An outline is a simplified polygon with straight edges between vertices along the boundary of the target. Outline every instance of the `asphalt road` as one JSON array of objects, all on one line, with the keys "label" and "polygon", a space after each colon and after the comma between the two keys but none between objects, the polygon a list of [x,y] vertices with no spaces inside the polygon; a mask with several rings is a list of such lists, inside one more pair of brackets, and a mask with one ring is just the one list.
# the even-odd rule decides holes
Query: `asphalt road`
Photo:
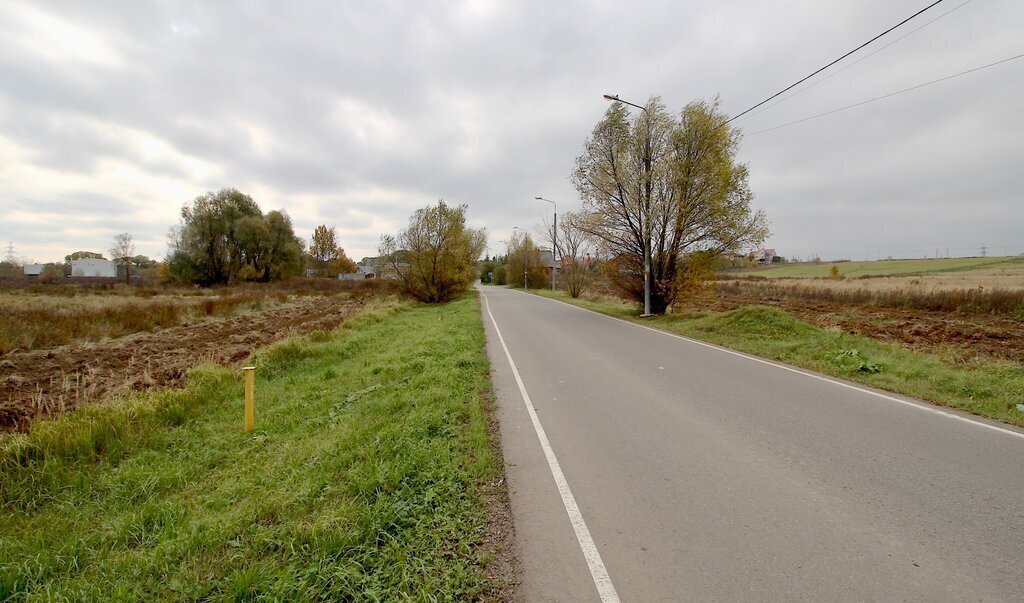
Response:
[{"label": "asphalt road", "polygon": [[[523,578],[518,594],[524,601],[683,601],[973,601],[1024,601],[1024,438],[1019,430],[987,428],[985,422],[905,398],[883,396],[595,314],[548,299],[495,287],[482,287],[488,344],[497,395],[505,461]],[[519,387],[508,356],[515,363],[523,388]],[[523,392],[535,410],[536,422],[530,415]],[[547,455],[538,428],[550,446]]]}]

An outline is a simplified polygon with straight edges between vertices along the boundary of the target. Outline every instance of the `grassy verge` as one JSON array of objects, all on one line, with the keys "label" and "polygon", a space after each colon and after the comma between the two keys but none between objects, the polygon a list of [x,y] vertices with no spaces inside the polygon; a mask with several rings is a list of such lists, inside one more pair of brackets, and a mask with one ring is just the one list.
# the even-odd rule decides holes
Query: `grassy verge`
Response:
[{"label": "grassy verge", "polygon": [[[894,392],[911,396],[1024,427],[1024,414],[1015,407],[1024,401],[1024,368],[1019,363],[990,361],[967,364],[951,362],[937,356],[920,353],[831,329],[823,329],[798,320],[782,310],[765,306],[750,306],[727,312],[698,312],[644,319],[643,324],[668,331]],[[619,318],[638,321],[636,307],[610,300],[580,299],[574,300],[561,292],[538,291],[537,293]]]},{"label": "grassy verge", "polygon": [[489,443],[486,406],[491,386],[477,301],[468,298],[443,306],[390,306],[356,318],[338,331],[283,341],[257,354],[257,430],[242,434],[241,382],[239,373],[210,367],[192,371],[186,388],[82,409],[53,421],[39,422],[30,434],[0,439],[0,600],[444,600],[487,597],[495,586],[485,575],[489,555],[480,548],[488,521],[481,486],[502,472]]}]

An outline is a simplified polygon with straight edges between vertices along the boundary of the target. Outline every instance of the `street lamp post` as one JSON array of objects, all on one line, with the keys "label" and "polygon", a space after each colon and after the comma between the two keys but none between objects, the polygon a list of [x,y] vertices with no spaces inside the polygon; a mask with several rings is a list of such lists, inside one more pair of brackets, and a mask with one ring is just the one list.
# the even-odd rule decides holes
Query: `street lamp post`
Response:
[{"label": "street lamp post", "polygon": [[[499,240],[499,242],[505,244],[506,246],[506,253],[504,257],[505,261],[506,262],[503,262],[507,264],[508,250],[509,241],[507,240]],[[507,280],[507,276],[506,274],[506,278]],[[496,262],[496,257],[495,260]]]},{"label": "street lamp post", "polygon": [[523,243],[524,247],[524,291],[528,290],[528,260],[529,256],[528,241],[528,234],[526,230],[519,227],[514,226],[512,230],[520,230],[524,232],[524,239]]},{"label": "street lamp post", "polygon": [[644,183],[646,198],[646,207],[641,207],[644,214],[644,292],[644,311],[641,317],[648,317],[652,315],[651,310],[651,227],[650,205],[652,189],[651,176],[651,131],[650,114],[645,107],[620,99],[618,95],[603,94],[603,98],[613,102],[619,102],[643,110],[647,118],[647,133],[645,143],[644,172]]},{"label": "street lamp post", "polygon": [[553,264],[552,269],[552,293],[556,290],[557,251],[557,203],[539,196],[534,199],[551,203],[554,207],[554,211],[553,230],[552,234],[553,238],[552,257]]}]

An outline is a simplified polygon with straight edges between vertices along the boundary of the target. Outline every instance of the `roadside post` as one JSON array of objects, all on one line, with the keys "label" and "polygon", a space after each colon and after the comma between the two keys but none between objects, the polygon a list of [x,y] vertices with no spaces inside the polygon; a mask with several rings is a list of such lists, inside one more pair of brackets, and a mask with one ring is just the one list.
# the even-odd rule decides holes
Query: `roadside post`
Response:
[{"label": "roadside post", "polygon": [[254,392],[255,370],[255,366],[249,366],[242,369],[244,373],[245,395],[244,424],[244,428],[245,432],[252,432],[254,428],[255,417],[254,406]]}]

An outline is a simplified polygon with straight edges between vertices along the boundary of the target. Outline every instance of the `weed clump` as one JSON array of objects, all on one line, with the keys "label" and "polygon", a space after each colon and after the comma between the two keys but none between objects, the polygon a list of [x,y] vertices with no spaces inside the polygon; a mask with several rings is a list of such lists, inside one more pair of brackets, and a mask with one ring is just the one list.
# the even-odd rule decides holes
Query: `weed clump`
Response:
[{"label": "weed clump", "polygon": [[882,373],[882,367],[865,359],[857,349],[846,349],[830,355],[831,364],[842,371],[847,372],[858,372],[872,374]]}]

